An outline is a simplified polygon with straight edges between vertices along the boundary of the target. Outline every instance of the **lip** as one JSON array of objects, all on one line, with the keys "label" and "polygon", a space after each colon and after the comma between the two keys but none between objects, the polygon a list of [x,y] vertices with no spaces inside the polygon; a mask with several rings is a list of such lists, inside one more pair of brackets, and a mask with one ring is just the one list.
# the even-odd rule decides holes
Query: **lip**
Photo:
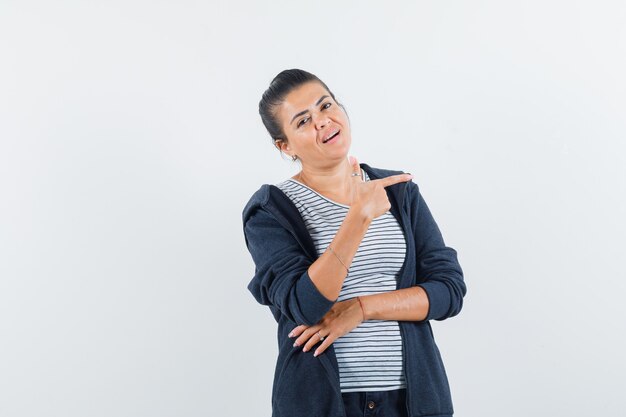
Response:
[{"label": "lip", "polygon": [[[341,129],[337,128],[333,128],[333,129],[328,132],[328,133],[324,135],[322,141],[321,139],[322,144],[326,144],[330,142],[334,142],[336,139],[341,133]],[[325,141],[326,139],[324,138],[327,138],[334,135],[335,135],[331,140]]]},{"label": "lip", "polygon": [[337,141],[341,136],[341,131],[339,131],[334,137],[326,142],[323,142],[323,145],[327,145],[332,144],[337,142]]}]

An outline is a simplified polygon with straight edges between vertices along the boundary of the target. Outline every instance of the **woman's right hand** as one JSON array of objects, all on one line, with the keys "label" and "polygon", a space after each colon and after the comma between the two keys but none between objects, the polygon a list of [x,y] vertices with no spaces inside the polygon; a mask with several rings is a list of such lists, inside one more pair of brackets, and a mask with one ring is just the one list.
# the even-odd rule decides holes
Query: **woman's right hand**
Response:
[{"label": "woman's right hand", "polygon": [[380,216],[385,213],[390,209],[391,205],[388,199],[385,187],[401,182],[406,182],[414,177],[410,174],[400,174],[374,180],[366,181],[362,178],[360,166],[356,157],[350,156],[350,162],[352,166],[353,172],[360,175],[351,176],[355,182],[355,187],[353,187],[353,191],[351,208],[367,218],[370,221]]}]

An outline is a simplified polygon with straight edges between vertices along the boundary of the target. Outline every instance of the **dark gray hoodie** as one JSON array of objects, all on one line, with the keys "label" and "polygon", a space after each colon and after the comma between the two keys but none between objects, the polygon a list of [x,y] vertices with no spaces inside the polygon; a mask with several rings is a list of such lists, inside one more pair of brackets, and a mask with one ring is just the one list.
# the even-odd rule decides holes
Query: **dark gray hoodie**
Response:
[{"label": "dark gray hoodie", "polygon": [[[278,344],[279,350],[272,390],[272,417],[346,417],[340,389],[338,365],[332,343],[318,358],[313,356],[315,348],[303,353],[301,348],[295,347],[288,333],[299,324],[312,325],[320,321],[337,300],[330,300],[320,293],[308,274],[308,268],[318,257],[311,237],[298,210],[288,197],[274,185],[264,184],[252,196],[242,212],[245,241],[255,263],[255,274],[247,287],[259,303],[268,306],[278,323]],[[453,412],[450,389],[439,350],[435,342],[429,320],[443,320],[458,314],[462,308],[466,287],[456,251],[445,244],[440,231],[415,182],[399,182],[386,188],[392,212],[403,229],[406,241],[406,256],[398,278],[398,289],[419,285],[426,291],[430,305],[427,317],[422,321],[399,321],[403,344],[403,360],[407,389],[407,410],[410,417],[451,417]],[[374,168],[362,162],[361,166],[373,180],[403,172]]]}]

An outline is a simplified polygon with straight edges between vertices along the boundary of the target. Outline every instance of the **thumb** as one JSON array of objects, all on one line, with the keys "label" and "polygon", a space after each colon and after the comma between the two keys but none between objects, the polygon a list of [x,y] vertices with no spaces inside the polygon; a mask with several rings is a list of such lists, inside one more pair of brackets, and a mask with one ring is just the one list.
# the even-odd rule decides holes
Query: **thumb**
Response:
[{"label": "thumb", "polygon": [[349,156],[349,161],[353,172],[360,172],[360,166],[356,157],[352,156]]},{"label": "thumb", "polygon": [[362,173],[361,168],[358,161],[356,157],[352,156],[350,158],[351,162],[352,172],[352,178],[353,178],[357,179],[357,181],[364,181],[362,175]]}]

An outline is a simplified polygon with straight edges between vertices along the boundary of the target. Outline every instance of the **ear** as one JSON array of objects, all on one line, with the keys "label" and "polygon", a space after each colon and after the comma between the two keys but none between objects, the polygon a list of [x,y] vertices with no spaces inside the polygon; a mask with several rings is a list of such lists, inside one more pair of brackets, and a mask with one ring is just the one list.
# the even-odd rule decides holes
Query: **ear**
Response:
[{"label": "ear", "polygon": [[288,143],[281,139],[277,139],[274,144],[279,150],[291,156],[287,151],[291,150],[290,149]]}]

